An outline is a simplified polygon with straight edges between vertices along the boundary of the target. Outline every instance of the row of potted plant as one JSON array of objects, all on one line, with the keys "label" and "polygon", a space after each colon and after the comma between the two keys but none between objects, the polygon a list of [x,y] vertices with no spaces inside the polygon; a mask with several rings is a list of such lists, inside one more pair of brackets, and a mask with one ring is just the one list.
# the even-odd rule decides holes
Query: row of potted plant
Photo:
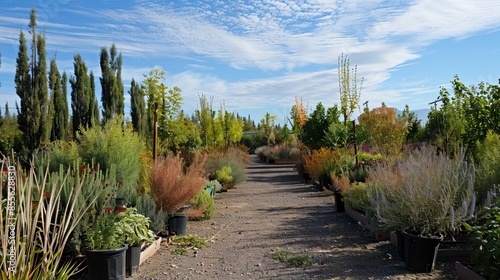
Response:
[{"label": "row of potted plant", "polygon": [[[490,214],[487,219],[477,220],[477,213],[485,210],[484,206],[492,203],[476,195],[478,187],[477,177],[484,178],[484,170],[493,170],[485,167],[483,161],[477,167],[468,160],[465,150],[460,150],[453,154],[446,154],[431,145],[414,145],[411,150],[397,157],[385,158],[365,152],[358,153],[357,165],[353,149],[329,149],[324,147],[311,151],[305,148],[301,154],[301,166],[297,164],[297,169],[308,175],[317,184],[326,190],[333,191],[337,210],[344,211],[344,202],[347,207],[363,217],[362,223],[374,232],[377,238],[388,239],[391,231],[399,238],[400,253],[408,268],[417,272],[429,272],[433,270],[438,252],[444,254],[449,251],[439,248],[449,243],[452,239],[454,245],[460,236],[465,240],[471,237],[464,229],[467,222],[475,225],[468,228],[474,232],[475,248],[485,248],[485,237],[489,239],[488,245],[492,246],[486,254],[484,250],[479,250],[483,258],[481,262],[473,261],[477,265],[487,263],[483,268],[499,262],[495,252],[499,248],[493,237],[496,233],[491,234],[491,229],[496,223]],[[449,258],[468,259],[470,252],[463,243],[460,254]],[[482,275],[496,275],[494,269]],[[421,257],[419,253],[426,253],[428,257]],[[487,155],[496,154],[494,150]],[[430,241],[430,246],[423,245]]]},{"label": "row of potted plant", "polygon": [[[334,188],[341,190],[346,207],[362,214],[365,225],[376,232],[395,232],[399,251],[408,268],[417,272],[429,272],[433,270],[438,254],[447,252],[439,246],[449,242],[445,240],[458,240],[460,236],[472,242],[461,249],[462,255],[456,255],[456,259],[466,259],[470,253],[473,266],[489,279],[497,279],[498,271],[493,267],[498,267],[498,236],[496,212],[498,208],[482,206],[491,204],[491,200],[478,202],[475,193],[475,180],[477,172],[475,166],[467,161],[464,150],[452,156],[441,153],[431,146],[423,146],[404,155],[396,160],[380,162],[369,168],[369,179],[364,183],[350,181],[345,177],[332,177]],[[481,213],[481,219],[477,219],[477,212]]]}]

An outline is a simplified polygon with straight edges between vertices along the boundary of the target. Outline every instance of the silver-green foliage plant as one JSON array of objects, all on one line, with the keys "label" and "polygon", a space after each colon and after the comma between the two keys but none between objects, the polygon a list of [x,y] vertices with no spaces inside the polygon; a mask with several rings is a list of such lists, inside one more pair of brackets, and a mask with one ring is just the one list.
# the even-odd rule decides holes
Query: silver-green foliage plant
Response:
[{"label": "silver-green foliage plant", "polygon": [[[2,237],[0,245],[2,254],[0,263],[1,269],[0,274],[3,279],[67,279],[78,271],[79,267],[63,259],[63,251],[70,238],[73,231],[88,209],[89,205],[96,199],[96,193],[91,193],[84,197],[86,203],[80,204],[79,200],[82,196],[83,180],[73,184],[68,180],[71,176],[71,171],[62,171],[51,175],[47,169],[43,176],[38,177],[33,166],[27,172],[23,171],[19,165],[11,164],[4,158],[1,170],[10,170],[6,175],[0,175],[0,199],[7,199],[8,207],[2,207],[0,214],[0,230]],[[10,199],[2,196],[5,187],[10,194]],[[66,197],[65,202],[60,198]]]},{"label": "silver-green foliage plant", "polygon": [[137,201],[137,205],[136,205],[138,212],[142,214],[150,219],[150,229],[154,231],[154,232],[158,232],[166,228],[166,224],[165,222],[168,214],[161,209],[157,209],[156,203],[153,197],[147,193],[145,193],[138,196]]},{"label": "silver-green foliage plant", "polygon": [[393,166],[381,165],[373,169],[370,173],[370,187],[371,206],[381,226],[391,230],[409,230],[425,236],[436,236],[459,230],[465,221],[474,217],[475,211],[475,195],[474,191],[475,169],[473,164],[468,163],[465,159],[465,153],[462,149],[453,158],[438,152],[435,148],[428,146],[415,151],[406,156]]},{"label": "silver-green foliage plant", "polygon": [[125,242],[129,245],[134,245],[141,244],[144,242],[150,242],[154,241],[154,237],[153,233],[149,229],[150,219],[141,214],[137,213],[137,208],[128,208],[121,212],[118,213],[119,224],[125,237]]}]

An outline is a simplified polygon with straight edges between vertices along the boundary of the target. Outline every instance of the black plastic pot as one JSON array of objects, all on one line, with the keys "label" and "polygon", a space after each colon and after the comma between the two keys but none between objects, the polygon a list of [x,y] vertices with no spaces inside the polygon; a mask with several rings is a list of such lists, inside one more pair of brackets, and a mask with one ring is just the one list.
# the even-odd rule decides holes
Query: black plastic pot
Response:
[{"label": "black plastic pot", "polygon": [[336,212],[345,212],[345,207],[342,194],[338,191],[334,191],[334,199],[336,208]]},{"label": "black plastic pot", "polygon": [[127,246],[118,249],[106,250],[83,250],[86,256],[87,260],[87,271],[89,280],[120,280],[125,279],[126,269],[126,254]]},{"label": "black plastic pot", "polygon": [[440,243],[443,238],[437,237],[426,237],[404,231],[403,230],[403,234],[405,239],[405,258],[404,258],[406,266],[413,271],[419,273],[432,272],[434,268],[437,256]]},{"label": "black plastic pot", "polygon": [[405,238],[402,232],[400,231],[395,231],[395,232],[397,239],[397,243],[398,253],[400,257],[404,260],[405,258]]},{"label": "black plastic pot", "polygon": [[175,214],[171,216],[170,216],[168,220],[168,226],[169,234],[172,235],[184,235],[186,234],[187,220],[187,216],[186,216],[182,214]]},{"label": "black plastic pot", "polygon": [[329,176],[321,176],[319,179],[321,187],[324,187],[328,189],[331,189],[332,185],[333,185],[332,180]]},{"label": "black plastic pot", "polygon": [[129,246],[126,252],[126,275],[128,276],[132,276],[135,274],[139,271],[140,260],[141,248],[141,244],[137,244],[135,245]]}]

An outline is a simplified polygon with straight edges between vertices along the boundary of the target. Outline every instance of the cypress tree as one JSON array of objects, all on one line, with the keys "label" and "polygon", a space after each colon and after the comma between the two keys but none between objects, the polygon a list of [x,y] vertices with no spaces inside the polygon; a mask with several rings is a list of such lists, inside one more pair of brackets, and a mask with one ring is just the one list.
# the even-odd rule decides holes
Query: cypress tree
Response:
[{"label": "cypress tree", "polygon": [[49,141],[50,133],[50,126],[51,128],[49,109],[48,89],[47,70],[47,66],[45,46],[45,39],[43,35],[39,34],[38,33],[36,45],[37,47],[37,52],[38,58],[35,77],[35,93],[36,91],[39,107],[35,109],[40,110],[39,117],[39,124],[37,133],[37,144],[46,143]]},{"label": "cypress tree", "polygon": [[117,57],[117,50],[115,44],[113,44],[108,55],[108,52],[106,48],[101,48],[100,58],[101,76],[100,80],[102,89],[101,94],[101,100],[103,107],[103,121],[104,123],[113,118],[119,115],[124,115],[124,89],[121,77],[122,56],[121,53]]},{"label": "cypress tree", "polygon": [[147,120],[145,102],[144,95],[141,86],[132,79],[130,91],[129,91],[131,98],[131,115],[133,127],[136,132],[142,137],[145,135],[146,129]]},{"label": "cypress tree", "polygon": [[16,93],[20,99],[20,108],[17,106],[18,124],[20,129],[23,133],[23,140],[28,150],[33,150],[35,146],[35,141],[34,128],[36,124],[34,116],[34,97],[32,93],[30,70],[27,49],[26,39],[23,32],[21,30],[19,38],[19,48],[18,55],[16,59],[16,68],[15,81]]},{"label": "cypress tree", "polygon": [[20,109],[18,106],[18,125],[23,134],[23,140],[25,151],[29,153],[34,151],[41,143],[49,140],[50,127],[49,116],[48,86],[47,75],[47,66],[45,50],[45,39],[43,35],[36,33],[36,9],[31,10],[29,26],[32,38],[31,47],[31,62],[28,57],[26,39],[22,30],[20,33],[18,56],[16,60],[16,73],[15,77],[16,93],[20,98]]},{"label": "cypress tree", "polygon": [[[122,56],[121,52],[120,52],[117,58],[116,63],[116,67],[115,71],[116,73],[116,84],[117,90],[115,91],[116,107],[116,114],[123,116],[124,114],[124,87],[121,75],[122,71]],[[115,50],[116,53],[116,47],[113,43],[111,50],[111,51]]]},{"label": "cypress tree", "polygon": [[93,111],[97,105],[95,101],[95,94],[93,93],[91,81],[87,73],[87,67],[80,54],[76,54],[74,57],[74,75],[69,81],[72,89],[71,94],[72,122],[73,126],[72,130],[74,136],[81,126],[88,128],[92,126],[92,121],[95,116]]},{"label": "cypress tree", "polygon": [[94,75],[92,71],[90,71],[89,79],[91,91],[90,90],[89,103],[89,110],[90,120],[89,127],[91,127],[94,125],[99,123],[100,119],[99,109],[97,100],[95,94],[95,79]]},{"label": "cypress tree", "polygon": [[[55,59],[52,59],[50,63],[50,69],[49,80],[51,95],[51,107],[54,114],[52,120],[51,141],[60,140],[64,140],[67,135],[69,112],[68,114],[67,91],[63,89],[66,85],[66,81],[63,82],[59,71]],[[64,75],[64,79],[68,79]]]}]

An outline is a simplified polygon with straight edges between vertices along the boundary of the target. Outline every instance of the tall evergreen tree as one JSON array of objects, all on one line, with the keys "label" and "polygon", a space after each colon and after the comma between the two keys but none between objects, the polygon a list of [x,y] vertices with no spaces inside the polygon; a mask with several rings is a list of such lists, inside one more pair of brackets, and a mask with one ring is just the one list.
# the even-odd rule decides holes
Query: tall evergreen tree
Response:
[{"label": "tall evergreen tree", "polygon": [[103,121],[105,122],[119,115],[124,115],[124,89],[121,77],[122,56],[120,52],[117,58],[117,50],[115,44],[113,44],[108,55],[108,52],[106,48],[101,48],[100,58],[101,76],[100,80],[102,89],[101,96],[101,100],[103,107]]},{"label": "tall evergreen tree", "polygon": [[37,96],[39,107],[37,110],[40,110],[39,117],[40,119],[37,133],[38,143],[47,143],[49,140],[51,123],[50,122],[49,106],[48,89],[47,70],[47,66],[45,46],[45,39],[43,35],[39,34],[38,33],[36,42],[38,59],[37,64],[36,70],[34,78],[35,84],[35,91]]},{"label": "tall evergreen tree", "polygon": [[32,94],[31,80],[30,69],[27,50],[27,43],[23,32],[21,30],[19,40],[19,49],[16,61],[16,72],[15,77],[16,93],[20,99],[20,109],[18,106],[18,124],[23,134],[23,140],[28,150],[33,150],[35,147],[35,134],[34,127],[36,127],[34,108],[34,97]]},{"label": "tall evergreen tree", "polygon": [[[72,114],[73,134],[75,136],[81,125],[85,128],[89,128],[93,125],[93,121],[97,121],[95,111],[98,113],[97,103],[95,99],[95,93],[93,92],[91,79],[87,73],[87,67],[80,54],[76,54],[74,57],[74,76],[69,79],[72,88],[71,95],[71,102]],[[93,77],[92,72],[91,75]]]},{"label": "tall evergreen tree", "polygon": [[51,141],[60,140],[64,140],[67,135],[69,113],[66,92],[63,88],[67,85],[61,80],[61,76],[56,63],[56,59],[52,59],[50,63],[50,69],[49,80],[51,95],[51,107],[54,113],[52,120]]},{"label": "tall evergreen tree", "polygon": [[130,91],[129,91],[131,98],[131,115],[133,127],[134,129],[141,137],[145,135],[146,129],[147,120],[145,103],[144,94],[142,90],[141,86],[132,79]]},{"label": "tall evergreen tree", "polygon": [[89,76],[90,84],[90,88],[91,88],[89,100],[90,108],[90,119],[91,119],[89,127],[90,127],[95,124],[99,124],[100,118],[99,108],[95,93],[95,79],[94,75],[92,71],[91,70]]},{"label": "tall evergreen tree", "polygon": [[47,75],[47,65],[45,51],[45,37],[41,34],[37,34],[36,27],[36,10],[33,8],[30,15],[29,32],[32,36],[31,49],[31,62],[28,57],[26,39],[21,30],[19,42],[20,43],[18,55],[16,62],[16,74],[15,76],[16,94],[20,97],[21,103],[20,109],[18,106],[18,123],[23,135],[23,139],[24,147],[28,153],[37,148],[41,143],[49,140],[50,125],[49,118],[48,86]]}]

